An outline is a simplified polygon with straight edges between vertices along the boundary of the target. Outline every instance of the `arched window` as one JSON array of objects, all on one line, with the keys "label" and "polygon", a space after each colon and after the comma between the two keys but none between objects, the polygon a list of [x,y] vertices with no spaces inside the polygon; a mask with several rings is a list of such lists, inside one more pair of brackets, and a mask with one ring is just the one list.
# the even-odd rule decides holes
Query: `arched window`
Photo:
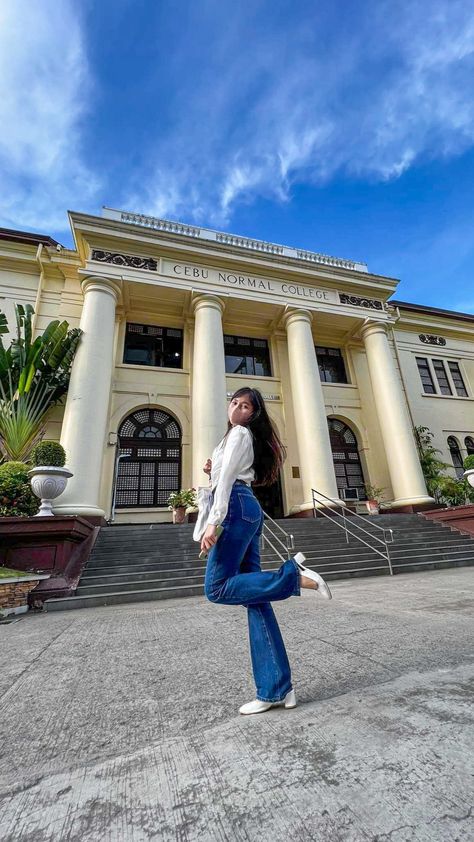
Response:
[{"label": "arched window", "polygon": [[456,474],[457,478],[461,478],[464,472],[463,464],[463,460],[461,454],[459,444],[454,436],[449,436],[447,440],[448,445],[452,461]]},{"label": "arched window", "polygon": [[464,441],[468,456],[474,454],[474,440],[471,436],[467,436]]},{"label": "arched window", "polygon": [[366,500],[365,484],[355,435],[348,425],[338,419],[328,418],[328,424],[336,479],[339,495],[343,499],[350,499],[353,495],[346,489],[358,489],[358,499]]},{"label": "arched window", "polygon": [[179,490],[181,482],[181,430],[175,419],[165,411],[156,409],[141,409],[134,412],[123,421],[118,432],[120,451],[116,483],[116,508],[153,507],[161,507],[166,505],[170,492]]}]

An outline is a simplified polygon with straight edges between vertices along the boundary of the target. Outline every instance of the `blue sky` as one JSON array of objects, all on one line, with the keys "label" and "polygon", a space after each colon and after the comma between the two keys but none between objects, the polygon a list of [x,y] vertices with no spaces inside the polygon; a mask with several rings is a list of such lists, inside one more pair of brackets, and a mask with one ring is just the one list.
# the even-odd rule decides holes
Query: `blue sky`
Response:
[{"label": "blue sky", "polygon": [[102,205],[149,213],[367,262],[371,271],[400,278],[398,299],[474,313],[474,6],[464,0],[330,0],[307,2],[300,0],[197,0],[174,3],[169,0],[37,0],[3,0],[0,16],[0,226],[40,231],[71,245],[67,209],[100,214]]}]

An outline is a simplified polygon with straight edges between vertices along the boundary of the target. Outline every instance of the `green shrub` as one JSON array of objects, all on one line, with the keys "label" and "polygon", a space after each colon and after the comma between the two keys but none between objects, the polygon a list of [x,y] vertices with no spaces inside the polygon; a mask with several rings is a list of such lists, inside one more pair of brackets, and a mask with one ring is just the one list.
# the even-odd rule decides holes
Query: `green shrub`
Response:
[{"label": "green shrub", "polygon": [[469,454],[464,460],[463,464],[464,470],[467,470],[474,469],[474,454]]},{"label": "green shrub", "polygon": [[8,517],[19,516],[32,516],[36,514],[39,508],[40,502],[32,491],[28,475],[28,466],[21,462],[5,462],[0,467],[0,516]]},{"label": "green shrub", "polygon": [[66,458],[66,454],[62,446],[56,441],[43,440],[32,449],[31,456],[32,465],[36,467],[40,466],[61,467],[65,466]]}]

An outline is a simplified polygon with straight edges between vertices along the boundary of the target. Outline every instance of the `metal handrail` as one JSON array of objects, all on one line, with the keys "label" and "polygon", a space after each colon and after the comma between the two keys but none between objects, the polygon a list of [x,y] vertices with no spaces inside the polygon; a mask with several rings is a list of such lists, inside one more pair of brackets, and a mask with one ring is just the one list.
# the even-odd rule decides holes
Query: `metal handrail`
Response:
[{"label": "metal handrail", "polygon": [[109,515],[108,521],[109,525],[113,523],[115,519],[116,503],[117,480],[118,478],[118,468],[120,460],[126,456],[126,454],[119,454],[115,458],[114,470],[113,489],[113,496],[110,517]]},{"label": "metal handrail", "polygon": [[269,533],[272,537],[284,550],[287,555],[287,559],[291,558],[291,551],[294,550],[294,536],[286,531],[262,509],[266,521],[270,521],[274,528],[278,529],[285,537],[286,541],[286,545],[270,526],[264,522],[264,528],[262,532],[262,550],[265,546],[266,541],[281,559],[285,560],[278,549],[274,546],[269,538],[267,533]]},{"label": "metal handrail", "polygon": [[[389,568],[390,575],[393,575],[393,571],[388,544],[393,542],[393,530],[390,528],[385,528],[373,523],[369,524],[383,533],[383,538],[380,538],[363,527],[356,521],[352,524],[358,529],[362,531],[372,539],[385,546],[385,553],[376,547],[372,546],[363,538],[359,535],[355,533],[347,526],[346,509],[344,504],[340,501],[312,488],[313,513],[314,517],[316,513],[316,503],[319,503],[318,509],[319,513],[333,522],[340,528],[344,529],[347,543],[349,543],[348,533],[374,551],[379,555],[386,560]],[[357,512],[351,512],[351,520],[353,516],[366,523],[364,519]],[[317,499],[317,496],[323,497],[334,505],[331,506],[322,500]],[[324,506],[332,511],[331,516],[320,507]],[[334,510],[333,506],[335,505],[341,508],[342,514]],[[340,524],[336,519],[342,517],[343,524]]]}]

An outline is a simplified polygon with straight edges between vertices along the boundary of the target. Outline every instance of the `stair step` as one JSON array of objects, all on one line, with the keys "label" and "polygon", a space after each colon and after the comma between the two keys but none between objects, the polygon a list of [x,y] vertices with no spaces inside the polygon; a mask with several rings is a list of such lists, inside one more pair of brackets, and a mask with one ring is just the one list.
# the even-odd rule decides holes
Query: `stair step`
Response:
[{"label": "stair step", "polygon": [[173,588],[150,589],[145,591],[139,590],[128,592],[112,592],[104,595],[86,596],[74,596],[45,600],[45,607],[47,611],[76,609],[80,608],[146,601],[202,595],[203,591],[202,586],[188,585],[181,585]]},{"label": "stair step", "polygon": [[82,584],[76,589],[76,595],[80,596],[85,595],[106,594],[112,591],[116,593],[144,591],[151,589],[163,589],[179,587],[184,584],[189,585],[204,585],[204,574],[201,575],[189,576],[184,580],[179,577],[168,579],[161,578],[148,580],[143,582],[137,581],[119,584],[115,583],[111,584],[109,583],[83,586]]},{"label": "stair step", "polygon": [[[199,546],[192,538],[194,525],[150,524],[103,527],[81,578],[75,596],[46,600],[46,610],[59,610],[203,595],[206,564],[198,559]],[[418,515],[385,515],[371,518],[365,516],[363,521],[347,519],[347,526],[355,535],[348,534],[348,542],[341,526],[321,518],[277,521],[284,530],[294,536],[295,547],[305,554],[309,568],[318,570],[328,580],[375,575],[389,575],[389,564],[379,553],[385,549],[383,544],[372,539],[384,536],[375,526],[393,530],[393,543],[388,544],[394,573],[468,565],[474,564],[474,539],[443,524],[425,519]],[[279,568],[281,561],[267,542],[262,553],[262,570],[271,571]],[[364,526],[369,534],[357,529],[357,525]],[[358,534],[367,544],[356,539]]]}]

